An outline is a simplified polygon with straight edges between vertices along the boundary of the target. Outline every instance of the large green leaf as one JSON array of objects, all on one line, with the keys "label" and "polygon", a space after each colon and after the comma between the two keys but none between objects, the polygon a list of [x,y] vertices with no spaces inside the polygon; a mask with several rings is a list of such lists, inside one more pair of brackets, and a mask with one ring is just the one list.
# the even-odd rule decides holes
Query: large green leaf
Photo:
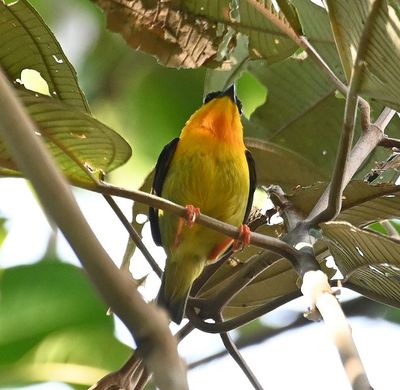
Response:
[{"label": "large green leaf", "polygon": [[[400,20],[394,8],[385,0],[380,0],[375,4],[378,6],[368,38],[364,61],[362,81],[360,92],[400,111],[400,100],[399,96],[400,82],[398,67],[400,60]],[[367,19],[370,14],[373,0],[348,1],[344,0],[328,0],[329,17],[337,46],[347,78],[350,78],[351,70],[355,60],[361,36]]]},{"label": "large green leaf", "polygon": [[[295,52],[297,46],[282,30],[273,23],[252,4],[246,1],[238,1],[238,9],[240,16],[240,21],[234,24],[234,28],[249,37],[249,48],[254,57],[261,57],[265,59],[270,63],[274,63],[282,60],[288,57]],[[289,29],[289,24],[281,12],[276,11],[272,1],[268,0],[257,2],[262,4],[264,11],[277,21],[284,28]]]},{"label": "large green leaf", "polygon": [[257,176],[257,181],[258,185],[278,184],[287,189],[292,189],[303,183],[314,183],[319,180],[327,180],[330,176],[302,155],[279,145],[263,141],[253,138],[246,138],[246,145],[251,151],[256,164]]},{"label": "large green leaf", "polygon": [[[78,163],[73,160],[78,161],[94,174],[100,177],[121,165],[128,160],[131,155],[131,148],[122,137],[112,130],[85,113],[74,109],[55,99],[21,90],[19,96],[31,117],[37,123],[39,134],[43,139],[59,166],[67,177],[76,185],[91,186],[93,183]],[[11,173],[7,170],[18,170],[4,144],[0,142],[0,167],[6,169],[0,169],[0,173],[6,175]]]},{"label": "large green leaf", "polygon": [[[342,210],[336,219],[346,221],[356,226],[364,226],[377,221],[400,217],[400,186],[389,184],[370,185],[361,181],[352,181],[346,188],[343,195],[343,199]],[[288,196],[289,201],[293,204],[300,213],[307,216],[318,200],[327,186],[327,183],[318,183],[309,187],[296,189],[294,193]]]},{"label": "large green leaf", "polygon": [[[253,62],[248,66],[251,72],[268,90],[268,99],[262,106],[258,107],[245,126],[247,136],[254,137],[275,144],[296,154],[315,167],[312,171],[321,173],[316,180],[323,181],[331,175],[336,157],[337,146],[342,128],[345,100],[335,97],[335,87],[326,77],[319,67],[309,59],[300,57],[288,59],[279,63],[268,66],[263,61]],[[363,177],[370,169],[374,161],[386,159],[388,151],[377,149],[368,159],[369,165],[365,164],[356,176]],[[295,184],[306,185],[314,184],[300,174]],[[258,167],[262,170],[274,169],[279,173],[280,165]],[[357,122],[356,131],[356,136],[362,133],[360,126]],[[395,117],[394,127],[398,126],[398,121]],[[287,165],[287,161],[281,163]]]},{"label": "large green leaf", "polygon": [[346,222],[329,222],[322,225],[322,230],[323,236],[328,242],[329,247],[336,263],[344,278],[344,285],[370,298],[396,307],[400,307],[400,241],[396,239],[392,239],[382,235],[362,230]]},{"label": "large green leaf", "polygon": [[129,355],[129,348],[115,339],[113,320],[106,315],[107,308],[97,297],[82,270],[76,267],[53,260],[47,260],[36,264],[11,268],[2,271],[0,282],[1,301],[0,310],[0,386],[11,386],[21,382],[26,383],[41,381],[64,381],[72,384],[91,385],[106,373],[119,367]]},{"label": "large green leaf", "polygon": [[89,109],[85,98],[78,85],[75,71],[63,52],[60,46],[52,33],[32,6],[25,0],[17,0],[7,5],[0,1],[0,63],[10,80],[14,82],[21,78],[21,72],[26,69],[36,70],[48,84],[50,95],[59,99],[79,110],[89,113]]},{"label": "large green leaf", "polygon": [[338,77],[344,78],[343,72],[332,32],[329,26],[329,19],[325,8],[317,5],[311,1],[307,0],[293,0],[293,4],[295,5],[302,26],[303,32],[305,36],[325,62],[326,62]]}]

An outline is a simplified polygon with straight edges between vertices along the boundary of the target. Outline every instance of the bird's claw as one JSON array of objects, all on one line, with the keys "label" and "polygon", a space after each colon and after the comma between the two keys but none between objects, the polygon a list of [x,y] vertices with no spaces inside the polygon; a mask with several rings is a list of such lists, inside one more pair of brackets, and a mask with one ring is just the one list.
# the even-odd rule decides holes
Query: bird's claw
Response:
[{"label": "bird's claw", "polygon": [[195,207],[192,205],[187,205],[185,206],[186,210],[186,216],[184,217],[179,218],[179,220],[177,230],[175,237],[174,244],[175,247],[178,247],[179,243],[180,243],[181,237],[185,223],[188,225],[188,228],[192,228],[192,227],[200,213],[200,209]]},{"label": "bird's claw", "polygon": [[192,227],[195,222],[197,218],[200,214],[200,209],[191,205],[187,205],[185,206],[186,210],[186,221],[188,225],[189,228],[193,228]]},{"label": "bird's claw", "polygon": [[250,244],[251,235],[251,231],[248,225],[244,224],[242,224],[239,229],[239,235],[238,239],[234,240],[233,245],[233,250],[236,251],[242,249],[243,249]]}]

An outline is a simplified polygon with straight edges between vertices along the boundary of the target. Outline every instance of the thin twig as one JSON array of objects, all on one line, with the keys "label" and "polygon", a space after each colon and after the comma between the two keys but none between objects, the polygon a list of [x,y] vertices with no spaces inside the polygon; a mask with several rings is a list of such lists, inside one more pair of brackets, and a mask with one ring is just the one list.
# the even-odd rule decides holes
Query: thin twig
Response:
[{"label": "thin twig", "polygon": [[[295,320],[287,325],[276,328],[273,328],[266,326],[260,330],[255,332],[243,332],[236,341],[237,348],[242,349],[255,345],[259,345],[265,341],[275,337],[287,331],[292,330],[311,324],[312,322],[306,319],[303,313],[299,313]],[[385,311],[385,307],[378,303],[361,296],[352,300],[343,302],[341,305],[343,311],[347,317],[352,316],[362,316],[368,318],[381,318]],[[227,351],[224,349],[219,352],[193,362],[188,365],[188,369],[190,370],[204,364],[209,363],[214,360],[226,356]]]},{"label": "thin twig", "polygon": [[58,170],[54,162],[39,137],[35,135],[36,128],[20,102],[3,72],[0,72],[0,132],[2,139],[25,176],[30,179],[43,205],[59,227],[77,255],[92,282],[105,301],[125,324],[135,339],[149,371],[154,372],[155,381],[160,388],[173,390],[180,389],[184,390],[188,388],[184,367],[177,353],[175,340],[170,332],[166,315],[153,305],[146,304],[127,275],[118,269],[99,243],[81,212],[66,180]]},{"label": "thin twig", "polygon": [[119,207],[111,196],[107,194],[103,194],[104,197],[117,216],[128,232],[131,238],[143,255],[158,277],[162,277],[162,270],[156,262],[144,244],[140,236],[127,219]]},{"label": "thin twig", "polygon": [[[137,190],[129,190],[111,185],[107,183],[102,183],[96,187],[91,189],[97,192],[123,197],[146,204],[154,208],[163,210],[174,214],[181,217],[186,217],[187,211],[184,207],[170,201],[148,193]],[[251,245],[270,250],[286,258],[297,268],[298,266],[298,258],[302,258],[303,254],[288,244],[278,239],[254,232],[252,231],[250,241]],[[194,222],[224,234],[230,238],[237,239],[241,233],[239,228],[217,220],[204,214],[200,214]]]},{"label": "thin twig", "polygon": [[393,148],[400,149],[400,139],[392,138],[388,137],[384,137],[379,143],[378,145],[383,147],[392,149]]},{"label": "thin twig", "polygon": [[225,321],[213,323],[203,321],[190,305],[186,313],[191,323],[198,329],[204,332],[216,334],[216,333],[227,332],[238,328],[260,317],[295,299],[301,295],[300,290],[297,290],[284,296],[277,298],[271,302],[268,302],[246,313]]},{"label": "thin twig", "polygon": [[[223,332],[220,335],[222,341],[227,351],[230,355],[235,361],[246,376],[252,385],[256,390],[263,390],[263,388],[250,368],[247,364],[234,342],[228,333]],[[221,323],[224,320],[221,314],[218,319]]]}]

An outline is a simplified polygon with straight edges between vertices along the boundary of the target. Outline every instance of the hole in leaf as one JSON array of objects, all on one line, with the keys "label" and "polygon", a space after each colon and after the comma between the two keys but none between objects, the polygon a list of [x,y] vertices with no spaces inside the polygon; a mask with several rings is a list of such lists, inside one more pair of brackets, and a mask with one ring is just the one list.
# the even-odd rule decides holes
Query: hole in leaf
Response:
[{"label": "hole in leaf", "polygon": [[36,71],[37,70],[27,68],[22,70],[20,79],[16,79],[16,82],[24,86],[26,89],[46,95],[50,96],[49,87],[45,79],[41,76],[40,72]]},{"label": "hole in leaf", "polygon": [[258,107],[264,104],[266,100],[267,96],[267,91],[264,85],[259,82],[253,75],[248,72],[244,72],[240,78],[237,82],[238,95],[243,104],[243,111],[246,118],[249,118],[256,109]]},{"label": "hole in leaf", "polygon": [[143,223],[147,222],[148,218],[146,214],[138,214],[135,219],[138,224],[145,224]]}]

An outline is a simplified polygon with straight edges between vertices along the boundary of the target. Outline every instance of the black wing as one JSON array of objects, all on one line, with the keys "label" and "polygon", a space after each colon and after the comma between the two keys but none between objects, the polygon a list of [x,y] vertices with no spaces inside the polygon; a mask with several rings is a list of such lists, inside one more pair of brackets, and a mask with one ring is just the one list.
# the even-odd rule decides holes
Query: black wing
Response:
[{"label": "black wing", "polygon": [[253,201],[254,194],[256,187],[256,181],[257,183],[256,174],[255,163],[250,151],[248,150],[247,149],[245,153],[249,169],[250,184],[249,191],[248,204],[247,202],[246,210],[243,223],[245,224],[246,223],[250,213]]},{"label": "black wing", "polygon": [[[169,168],[170,163],[175,152],[177,145],[179,141],[179,138],[175,138],[169,143],[164,147],[159,157],[156,165],[152,189],[152,194],[159,196],[161,196],[163,184]],[[159,226],[159,221],[158,210],[150,207],[149,210],[149,218],[151,229],[152,236],[154,241],[157,246],[162,246],[160,229]]]}]

